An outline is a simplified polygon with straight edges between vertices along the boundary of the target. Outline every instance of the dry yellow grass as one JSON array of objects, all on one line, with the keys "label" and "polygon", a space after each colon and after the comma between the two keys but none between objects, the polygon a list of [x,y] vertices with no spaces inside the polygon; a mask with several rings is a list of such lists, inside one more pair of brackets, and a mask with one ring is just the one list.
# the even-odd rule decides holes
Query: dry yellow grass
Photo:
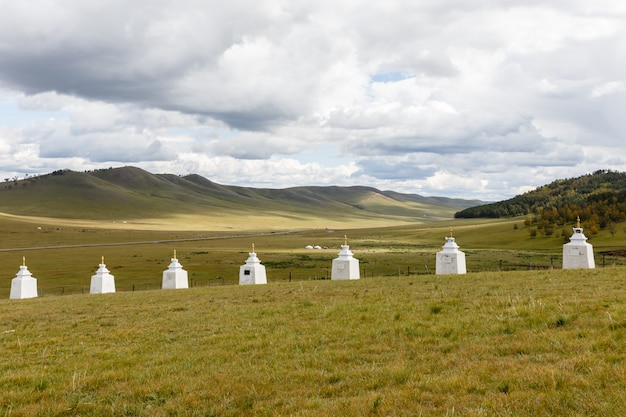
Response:
[{"label": "dry yellow grass", "polygon": [[177,214],[169,217],[136,219],[128,220],[124,218],[107,220],[71,219],[31,216],[14,215],[0,212],[0,217],[7,221],[11,221],[30,224],[34,227],[64,227],[110,229],[120,230],[181,231],[268,231],[298,230],[332,228],[350,228],[383,227],[424,223],[427,221],[402,221],[397,219],[385,218],[376,219],[368,218],[344,218],[334,219],[326,213],[320,213],[319,217],[307,215],[295,216],[288,216],[280,213],[268,214],[260,213],[256,214],[252,211],[249,215],[231,214],[221,214],[217,216],[193,214],[191,215]]}]

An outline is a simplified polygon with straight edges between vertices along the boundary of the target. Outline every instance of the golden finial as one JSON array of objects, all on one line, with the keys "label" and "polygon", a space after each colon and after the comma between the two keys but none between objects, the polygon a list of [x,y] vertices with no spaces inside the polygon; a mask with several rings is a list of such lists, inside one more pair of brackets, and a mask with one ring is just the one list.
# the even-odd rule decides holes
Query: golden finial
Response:
[{"label": "golden finial", "polygon": [[252,244],[252,253],[256,252],[255,251],[255,246],[253,242]]},{"label": "golden finial", "polygon": [[176,250],[174,250],[174,254],[173,258],[176,259],[177,259],[177,255]]},{"label": "golden finial", "polygon": [[23,262],[22,266],[26,266],[25,257],[24,255],[23,257]]},{"label": "golden finial", "polygon": [[349,244],[347,242],[347,235],[344,235],[344,245],[345,245]]},{"label": "golden finial", "polygon": [[104,261],[104,256],[102,256],[101,259],[101,264],[102,264],[106,263]]},{"label": "golden finial", "polygon": [[452,226],[449,227],[450,233],[450,238],[454,237],[453,236],[452,231]]},{"label": "golden finial", "polygon": [[580,224],[580,218],[581,217],[577,216],[577,226],[575,227],[579,228],[581,227]]}]

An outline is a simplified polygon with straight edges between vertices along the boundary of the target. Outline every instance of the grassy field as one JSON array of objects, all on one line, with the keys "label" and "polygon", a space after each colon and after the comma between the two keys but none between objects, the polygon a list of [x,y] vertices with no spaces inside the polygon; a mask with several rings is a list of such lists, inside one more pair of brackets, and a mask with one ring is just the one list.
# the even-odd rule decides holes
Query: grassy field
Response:
[{"label": "grassy field", "polygon": [[[332,259],[336,257],[346,234],[352,250],[360,261],[361,275],[365,277],[394,277],[434,273],[435,258],[452,226],[454,235],[466,255],[468,272],[555,267],[559,269],[561,262],[563,237],[541,237],[531,238],[523,226],[523,219],[490,220],[456,220],[390,227],[363,227],[352,229],[313,229],[281,233],[273,231],[221,231],[209,230],[183,231],[130,229],[129,225],[109,229],[72,225],[59,226],[0,217],[0,266],[5,278],[0,281],[0,293],[8,295],[12,279],[18,271],[24,257],[31,273],[37,279],[41,296],[88,292],[91,275],[95,273],[102,256],[115,279],[117,291],[160,289],[162,272],[166,270],[175,249],[180,261],[189,274],[191,285],[198,287],[238,283],[239,266],[244,263],[253,243],[271,282],[301,281],[323,279],[329,276]],[[624,232],[612,236],[606,231],[592,237],[598,267],[626,265],[624,258],[602,258],[599,251],[624,247]],[[329,249],[307,250],[305,245],[319,245]]]},{"label": "grassy field", "polygon": [[[76,219],[89,210],[63,198],[64,219],[0,213],[0,296],[0,400],[0,416],[589,416],[623,415],[626,380],[626,261],[622,257],[602,256],[601,251],[624,249],[625,225],[589,237],[594,247],[597,269],[560,271],[562,246],[571,232],[571,224],[549,236],[532,237],[522,218],[493,220],[441,220],[452,213],[429,207],[413,222],[351,214],[341,219],[326,212],[266,210],[248,211],[248,217],[225,210],[219,214],[191,212],[171,217],[140,218],[141,210],[125,221],[126,210],[111,214],[105,208],[90,220]],[[434,276],[435,258],[451,228],[467,259],[468,275]],[[346,234],[360,266],[362,280],[347,282],[325,280]],[[40,298],[9,301],[9,288],[23,258],[38,282]],[[268,286],[237,286],[239,269],[253,246],[268,272]],[[190,277],[191,289],[160,291],[162,273],[175,251]],[[86,295],[102,255],[116,282],[117,294]],[[140,208],[154,200],[125,192]],[[13,200],[25,194],[25,187],[4,192]],[[107,201],[101,187],[84,193]],[[63,194],[41,186],[40,192],[61,198]],[[45,214],[45,207],[35,201],[32,210]],[[146,212],[146,216],[163,211],[160,205]],[[319,245],[327,249],[307,250],[305,245]],[[378,203],[358,201],[372,209]]]},{"label": "grassy field", "polygon": [[[622,257],[605,261],[596,253],[596,270],[561,271],[562,236],[531,238],[521,219],[491,220],[456,220],[390,227],[324,228],[277,233],[271,230],[151,230],[120,223],[111,228],[77,222],[60,224],[8,216],[0,217],[0,266],[5,273],[0,289],[7,297],[0,300],[0,416],[280,416],[395,415],[454,416],[620,416],[625,405],[626,268]],[[434,276],[435,257],[451,228],[466,255],[469,273],[462,276]],[[319,280],[326,277],[346,234],[360,264],[362,280],[350,282]],[[8,300],[10,283],[24,256],[43,296],[32,300]],[[237,287],[237,274],[253,244],[267,269],[269,285]],[[162,273],[175,249],[194,287],[186,290],[159,291]],[[118,293],[102,295],[85,294],[102,255],[115,278]],[[623,247],[624,235],[603,232],[591,238],[595,251]],[[306,250],[308,244],[329,247],[322,250]]]},{"label": "grassy field", "polygon": [[470,273],[461,277],[428,275],[362,279],[350,282],[324,281],[279,282],[261,286],[222,286],[163,291],[159,290],[99,295],[67,295],[24,300],[0,300],[0,414],[6,416],[369,416],[621,416],[626,405],[626,268],[619,267],[590,270],[561,270]]}]

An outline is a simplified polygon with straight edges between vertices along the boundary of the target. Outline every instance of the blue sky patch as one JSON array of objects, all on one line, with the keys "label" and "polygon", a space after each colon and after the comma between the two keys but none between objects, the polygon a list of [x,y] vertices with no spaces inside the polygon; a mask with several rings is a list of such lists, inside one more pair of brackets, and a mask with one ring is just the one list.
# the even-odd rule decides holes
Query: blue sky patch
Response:
[{"label": "blue sky patch", "polygon": [[401,81],[410,78],[414,77],[414,75],[406,72],[398,71],[393,71],[391,72],[387,72],[379,73],[375,74],[370,77],[371,82],[388,83]]}]

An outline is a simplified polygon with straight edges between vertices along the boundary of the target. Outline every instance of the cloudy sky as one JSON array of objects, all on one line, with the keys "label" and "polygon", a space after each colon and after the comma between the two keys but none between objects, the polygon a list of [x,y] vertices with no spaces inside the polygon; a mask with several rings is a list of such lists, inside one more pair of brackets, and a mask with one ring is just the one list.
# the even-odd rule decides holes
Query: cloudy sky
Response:
[{"label": "cloudy sky", "polygon": [[579,176],[600,169],[626,170],[626,2],[615,0],[388,0],[382,1],[214,0],[34,0],[26,1],[0,0],[0,174],[3,178],[51,172],[58,169],[84,170],[131,165],[156,173],[196,173],[222,184],[277,188],[301,185],[362,185],[424,195],[501,200],[557,179]]}]

